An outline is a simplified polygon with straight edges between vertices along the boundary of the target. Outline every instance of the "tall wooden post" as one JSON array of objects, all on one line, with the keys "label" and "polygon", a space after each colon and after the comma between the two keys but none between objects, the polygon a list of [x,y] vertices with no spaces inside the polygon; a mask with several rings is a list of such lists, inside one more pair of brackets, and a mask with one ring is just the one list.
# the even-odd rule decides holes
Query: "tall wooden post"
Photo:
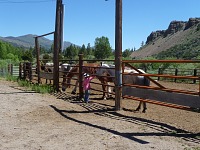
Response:
[{"label": "tall wooden post", "polygon": [[37,61],[37,68],[38,80],[38,84],[40,84],[41,83],[40,72],[41,69],[39,55],[40,57],[40,49],[39,44],[38,37],[35,37],[35,46]]},{"label": "tall wooden post", "polygon": [[19,78],[21,81],[22,77],[22,63],[20,61],[19,66]]},{"label": "tall wooden post", "polygon": [[11,75],[12,75],[11,72],[11,64],[8,64],[8,74]]},{"label": "tall wooden post", "polygon": [[11,72],[11,75],[13,75],[13,64],[10,64],[11,70],[10,68]]},{"label": "tall wooden post", "polygon": [[26,80],[27,73],[26,70],[26,62],[24,62],[23,65],[23,79]]},{"label": "tall wooden post", "polygon": [[54,67],[53,77],[54,81],[53,84],[56,91],[59,91],[59,53],[61,50],[61,18],[62,4],[62,0],[57,0],[56,11],[56,18],[55,25],[54,42],[54,59],[53,57]]},{"label": "tall wooden post", "polygon": [[82,69],[83,65],[83,54],[79,54],[79,97],[80,99],[83,98],[83,92],[82,79],[83,79],[82,76],[83,67]]},{"label": "tall wooden post", "polygon": [[64,6],[65,5],[61,4],[61,9],[60,16],[61,20],[60,25],[60,41],[61,45],[60,50],[60,54],[62,52],[64,45],[63,40],[63,36],[64,22]]},{"label": "tall wooden post", "polygon": [[[178,74],[178,69],[176,67],[175,72],[175,76],[179,75]],[[177,79],[178,78],[174,78],[174,82],[176,83]]]},{"label": "tall wooden post", "polygon": [[[193,76],[197,76],[197,69],[194,69],[193,74]],[[194,85],[196,83],[196,79],[194,79],[193,82]]]},{"label": "tall wooden post", "polygon": [[122,52],[122,0],[116,0],[116,12],[115,29],[115,108],[117,111],[121,109],[121,103],[122,81],[122,72],[121,68]]},{"label": "tall wooden post", "polygon": [[29,62],[29,81],[32,82],[32,64],[33,63]]}]

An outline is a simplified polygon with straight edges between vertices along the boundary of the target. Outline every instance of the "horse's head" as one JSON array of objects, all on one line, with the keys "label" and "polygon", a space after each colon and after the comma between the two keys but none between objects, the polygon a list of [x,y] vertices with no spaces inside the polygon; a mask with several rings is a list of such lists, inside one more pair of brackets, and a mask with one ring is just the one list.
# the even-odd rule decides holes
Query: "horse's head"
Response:
[{"label": "horse's head", "polygon": [[84,70],[81,70],[85,73],[87,73],[91,75],[95,75],[96,73],[97,68],[98,66],[99,68],[100,64],[94,63],[86,63],[88,64],[84,64],[82,69]]}]

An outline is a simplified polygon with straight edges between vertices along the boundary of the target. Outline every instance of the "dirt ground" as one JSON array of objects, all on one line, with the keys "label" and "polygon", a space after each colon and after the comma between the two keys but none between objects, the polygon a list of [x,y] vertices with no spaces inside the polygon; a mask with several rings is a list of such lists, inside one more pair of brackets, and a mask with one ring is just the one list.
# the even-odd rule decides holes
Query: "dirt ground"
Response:
[{"label": "dirt ground", "polygon": [[[39,94],[18,86],[16,83],[6,81],[1,79],[0,82],[0,111],[0,149],[3,150],[78,150],[133,150],[152,150],[150,149],[159,150],[200,150],[200,113],[181,110],[151,104],[147,104],[147,113],[136,112],[132,111],[139,103],[132,100],[123,100],[122,104],[124,109],[117,112],[114,111],[114,100],[100,100],[98,99],[101,95],[92,94],[90,103],[86,104],[81,101],[74,95],[70,95],[69,90],[65,93],[55,93],[51,95],[47,94]],[[197,88],[193,85],[189,85],[188,89]],[[172,86],[178,86],[173,83],[169,84]],[[182,87],[186,85],[180,85],[177,87]]]}]

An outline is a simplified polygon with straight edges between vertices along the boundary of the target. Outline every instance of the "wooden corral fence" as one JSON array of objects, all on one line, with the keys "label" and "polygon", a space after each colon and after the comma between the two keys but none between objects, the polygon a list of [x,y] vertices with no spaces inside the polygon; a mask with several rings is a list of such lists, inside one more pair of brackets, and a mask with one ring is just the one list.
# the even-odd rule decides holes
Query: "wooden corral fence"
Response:
[{"label": "wooden corral fence", "polygon": [[[47,84],[48,79],[49,80],[51,80],[49,81],[53,80],[53,74],[52,72],[48,72],[40,71],[40,75],[38,79],[38,69],[36,65],[31,63],[32,62],[21,62],[19,65],[19,77],[20,79],[24,79],[31,82],[36,83]],[[47,82],[45,82],[42,83],[41,79],[43,79]],[[51,82],[50,83],[51,85]]]},{"label": "wooden corral fence", "polygon": [[12,64],[8,64],[8,65],[9,66],[0,68],[0,76],[2,76],[11,75],[15,77],[19,77],[19,66],[16,66]]},{"label": "wooden corral fence", "polygon": [[0,70],[0,76],[6,76],[7,75],[9,70],[8,71],[8,67],[1,67]]},{"label": "wooden corral fence", "polygon": [[9,74],[15,77],[19,77],[19,66],[10,64],[8,65],[9,73]]},{"label": "wooden corral fence", "polygon": [[[148,78],[153,84],[154,85],[148,87],[135,85],[128,84],[124,84],[122,80],[122,92],[123,98],[134,99],[134,100],[146,102],[175,108],[187,110],[199,110],[200,106],[200,76],[197,74],[193,75],[177,74],[173,75],[165,74],[149,74],[148,72],[145,74],[140,74],[140,76],[144,76]],[[195,81],[194,85],[197,82],[199,88],[194,91],[188,90],[181,90],[176,87],[172,88],[170,88],[166,87],[158,82],[153,78],[169,78],[174,80],[174,79],[178,80],[179,79],[185,79],[193,81],[195,80]],[[132,61],[123,61],[122,64],[123,68],[127,66],[135,70],[137,70],[137,68],[133,67],[132,64],[137,63],[186,63],[184,64],[191,63],[200,63],[200,61],[175,60],[134,60]],[[85,60],[79,59],[79,65],[75,67],[79,67],[79,86],[79,90],[80,96],[81,98],[83,93],[82,86],[82,69],[80,69],[84,66],[83,63],[84,61],[89,62],[89,60]],[[93,89],[91,90],[102,92],[108,92],[97,89]],[[91,83],[95,84],[102,85],[101,83],[91,82]],[[122,73],[123,75],[128,74],[123,72],[124,68],[122,69]],[[114,87],[116,86],[112,85],[110,86]],[[109,76],[113,79],[114,77]],[[102,60],[98,60],[98,62],[100,61]],[[113,95],[116,93],[112,93]],[[137,74],[132,74],[135,75]]]},{"label": "wooden corral fence", "polygon": [[33,68],[32,67],[32,63],[30,62],[20,62],[19,67],[19,79],[25,79],[31,82],[33,77],[32,71],[33,72],[32,70]]},{"label": "wooden corral fence", "polygon": [[[194,68],[196,69],[192,69],[176,68],[166,68],[168,69],[159,68],[158,70],[158,74],[165,74],[179,76],[198,76],[196,77],[200,76],[200,69]],[[173,78],[175,79],[169,78],[159,77],[156,79],[160,80],[164,80],[174,82],[179,82],[194,83],[194,84],[199,80],[193,79],[194,80],[181,79]]]},{"label": "wooden corral fence", "polygon": [[[153,83],[149,86],[143,86],[128,84],[124,84],[122,79],[122,94],[123,98],[146,102],[164,106],[187,110],[199,110],[200,106],[200,77],[197,73],[196,76],[192,75],[188,75],[182,74],[183,75],[173,74],[158,74],[160,73],[154,74],[150,73],[149,74],[147,70],[146,74],[140,74],[140,76],[145,76]],[[168,78],[173,80],[184,79],[193,81],[197,81],[192,83],[198,86],[198,89],[194,90],[195,91],[189,90],[182,90],[177,87],[172,88],[166,87],[157,81],[156,78]],[[192,63],[200,63],[200,61],[178,60],[122,60],[122,77],[128,73],[123,72],[125,66],[137,70],[134,66],[135,63]],[[77,81],[78,79],[79,84],[78,89],[79,97],[82,98],[84,93],[83,90],[82,83],[83,67],[88,67],[83,65],[85,62],[90,64],[91,60],[83,60],[82,55],[79,55],[79,60],[61,60],[65,62],[73,61],[75,63],[70,67],[79,67],[79,72],[76,72],[76,76],[79,78],[72,78],[72,80]],[[35,69],[32,64],[27,63],[19,66],[23,70],[21,74],[21,78],[25,78],[30,81],[34,82],[34,78],[37,84],[37,75]],[[40,72],[40,78],[49,79],[53,79],[53,73],[50,73]],[[62,82],[63,78],[63,74],[69,73],[69,71],[59,71],[59,87],[61,87]],[[98,89],[94,88],[90,90],[97,91],[103,93],[108,91],[102,91],[101,87]],[[93,81],[90,83],[102,86],[102,83]],[[98,60],[99,63],[106,60]],[[110,86],[113,88],[116,86],[114,84]],[[75,86],[74,82],[72,82],[71,85]],[[114,96],[115,94],[114,92],[110,93]],[[136,75],[135,73],[131,75]],[[107,60],[110,61],[114,60]]]},{"label": "wooden corral fence", "polygon": [[[166,106],[180,109],[191,110],[199,110],[200,108],[200,75],[196,76],[192,75],[188,76],[174,74],[176,75],[162,74],[148,74],[148,71],[146,74],[142,74],[141,72],[140,76],[142,76],[147,77],[153,84],[153,86],[141,86],[128,84],[124,84],[122,85],[122,89],[123,97],[135,100],[151,103]],[[162,85],[158,82],[155,80],[151,78],[153,77],[161,78],[180,79],[185,79],[194,81],[194,80],[198,81],[198,87],[199,87],[196,91],[186,90],[181,90],[176,88],[178,87],[170,88],[166,87]],[[125,60],[122,63],[123,68],[126,66],[130,67],[133,69],[137,70],[138,69],[132,66],[136,63],[186,63],[184,64],[191,63],[200,63],[200,61],[180,60],[133,60],[129,61]],[[127,73],[123,73],[123,75],[125,74]]]}]

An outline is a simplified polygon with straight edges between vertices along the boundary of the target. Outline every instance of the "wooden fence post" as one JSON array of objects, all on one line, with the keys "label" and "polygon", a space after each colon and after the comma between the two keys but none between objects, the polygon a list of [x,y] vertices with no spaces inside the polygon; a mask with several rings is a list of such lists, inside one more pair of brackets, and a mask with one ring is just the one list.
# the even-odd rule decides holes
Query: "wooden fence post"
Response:
[{"label": "wooden fence post", "polygon": [[26,63],[24,61],[23,66],[23,79],[25,80],[27,75],[26,68]]},{"label": "wooden fence post", "polygon": [[[197,69],[194,69],[194,75],[192,76],[197,76]],[[194,79],[193,82],[194,85],[196,83],[196,79]]]},{"label": "wooden fence post", "polygon": [[118,111],[121,109],[121,104],[122,86],[122,70],[121,66],[122,60],[122,0],[116,0],[115,6],[115,110]]},{"label": "wooden fence post", "polygon": [[38,78],[37,80],[39,85],[41,83],[40,72],[41,69],[39,68],[41,68],[40,63],[40,56],[39,58],[40,54],[40,49],[39,44],[38,37],[35,37],[35,47],[37,62],[37,66],[36,66]]},{"label": "wooden fence post", "polygon": [[32,79],[32,63],[30,61],[29,66],[29,80],[31,83]]},{"label": "wooden fence post", "polygon": [[13,75],[13,64],[10,64],[10,69],[11,73],[9,74]]},{"label": "wooden fence post", "polygon": [[8,73],[9,75],[13,75],[13,65],[12,64],[8,64]]},{"label": "wooden fence post", "polygon": [[57,0],[56,7],[56,15],[55,24],[54,41],[54,56],[53,61],[54,65],[53,80],[53,84],[56,91],[59,91],[59,53],[61,50],[61,31],[62,33],[61,26],[61,20],[62,14],[61,16],[62,10],[62,0]]},{"label": "wooden fence post", "polygon": [[[161,68],[158,69],[158,74],[161,74]],[[160,78],[159,76],[157,80],[158,80],[159,82]]]},{"label": "wooden fence post", "polygon": [[8,69],[7,70],[9,75],[10,73],[10,64],[8,64]]},{"label": "wooden fence post", "polygon": [[80,99],[83,98],[83,92],[82,79],[82,75],[83,67],[82,69],[83,65],[83,54],[79,54],[79,97]]},{"label": "wooden fence post", "polygon": [[22,79],[22,65],[20,61],[19,66],[19,79]]},{"label": "wooden fence post", "polygon": [[[175,76],[179,75],[178,74],[178,69],[176,67],[175,72]],[[176,83],[177,78],[174,78],[174,82]]]}]

